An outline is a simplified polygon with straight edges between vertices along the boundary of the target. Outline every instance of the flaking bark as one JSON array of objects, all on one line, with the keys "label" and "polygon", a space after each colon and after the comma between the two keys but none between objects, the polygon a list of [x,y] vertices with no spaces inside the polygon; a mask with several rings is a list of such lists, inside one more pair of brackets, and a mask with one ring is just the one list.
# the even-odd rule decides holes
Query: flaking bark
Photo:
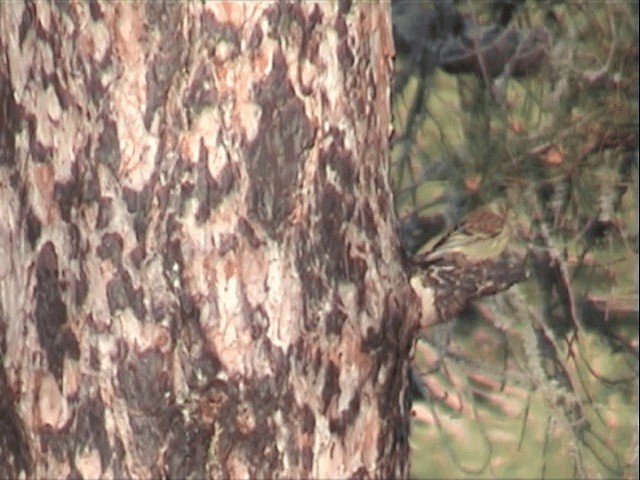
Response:
[{"label": "flaking bark", "polygon": [[0,476],[149,478],[406,477],[408,473],[408,431],[407,370],[419,312],[400,263],[388,177],[389,87],[393,50],[387,5],[341,1],[299,4],[258,2],[168,3],[3,3],[0,8],[0,168],[0,337],[1,343],[0,418],[7,419],[0,435]]}]

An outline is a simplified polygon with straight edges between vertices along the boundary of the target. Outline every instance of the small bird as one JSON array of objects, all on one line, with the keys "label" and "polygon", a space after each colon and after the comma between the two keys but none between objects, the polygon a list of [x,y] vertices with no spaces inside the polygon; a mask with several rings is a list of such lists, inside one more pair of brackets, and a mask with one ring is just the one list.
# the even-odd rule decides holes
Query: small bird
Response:
[{"label": "small bird", "polygon": [[448,256],[461,255],[467,260],[475,263],[495,259],[501,255],[510,241],[511,231],[507,217],[507,210],[503,201],[499,200],[474,210],[466,216],[447,234],[435,243],[425,245],[414,254],[413,260],[418,263],[430,263]]}]

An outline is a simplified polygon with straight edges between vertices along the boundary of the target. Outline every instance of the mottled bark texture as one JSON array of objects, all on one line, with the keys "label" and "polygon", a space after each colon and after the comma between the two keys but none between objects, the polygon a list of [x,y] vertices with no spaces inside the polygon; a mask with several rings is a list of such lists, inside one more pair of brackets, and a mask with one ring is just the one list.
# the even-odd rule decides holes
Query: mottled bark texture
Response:
[{"label": "mottled bark texture", "polygon": [[0,477],[32,476],[37,478],[158,477],[182,478],[405,477],[408,472],[408,407],[405,397],[408,364],[415,325],[415,299],[401,267],[388,181],[389,85],[393,51],[388,6],[362,2],[101,3],[9,2],[0,4],[0,417]]}]

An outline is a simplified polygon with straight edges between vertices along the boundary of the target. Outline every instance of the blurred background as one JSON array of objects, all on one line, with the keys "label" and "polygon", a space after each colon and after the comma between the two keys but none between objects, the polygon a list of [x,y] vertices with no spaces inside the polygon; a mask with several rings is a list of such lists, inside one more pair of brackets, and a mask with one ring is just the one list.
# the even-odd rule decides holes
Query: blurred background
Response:
[{"label": "blurred background", "polygon": [[393,91],[394,130],[391,171],[403,245],[407,255],[446,232],[469,210],[502,197],[508,204],[513,223],[510,250],[525,253],[530,278],[505,292],[469,305],[462,315],[425,333],[417,346],[411,446],[413,478],[638,478],[638,5],[637,1],[464,0],[394,0],[391,5],[397,53]]}]

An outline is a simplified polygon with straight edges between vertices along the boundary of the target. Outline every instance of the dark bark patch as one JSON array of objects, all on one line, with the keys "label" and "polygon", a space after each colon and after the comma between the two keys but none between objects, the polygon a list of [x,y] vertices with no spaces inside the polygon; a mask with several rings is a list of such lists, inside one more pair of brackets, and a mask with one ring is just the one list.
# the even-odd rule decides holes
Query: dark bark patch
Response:
[{"label": "dark bark patch", "polygon": [[25,233],[28,241],[32,249],[34,249],[39,238],[41,233],[41,228],[42,224],[41,222],[34,212],[30,206],[26,216],[26,226]]},{"label": "dark bark patch", "polygon": [[64,354],[64,336],[63,327],[67,320],[67,309],[62,299],[58,277],[58,257],[52,242],[47,242],[42,247],[36,261],[36,285],[35,289],[36,303],[35,311],[36,327],[40,344],[46,353],[50,371],[54,374],[57,381],[61,385]]},{"label": "dark bark patch", "polygon": [[68,1],[59,1],[61,2],[56,2],[53,4],[57,9],[61,16],[70,16],[70,2]]},{"label": "dark bark patch", "polygon": [[348,28],[345,20],[343,16],[337,16],[335,22],[334,27],[338,35],[339,40],[336,54],[340,65],[345,76],[353,67],[355,60],[354,54],[349,44]]},{"label": "dark bark patch", "polygon": [[86,159],[90,156],[87,153],[83,160],[86,166],[86,169],[83,176],[82,197],[82,203],[98,202],[101,197],[101,189],[97,171],[95,166],[96,165]]},{"label": "dark bark patch", "polygon": [[372,327],[369,327],[363,340],[361,346],[363,352],[371,352],[380,349],[383,344],[384,340],[383,334],[380,330],[376,330]]},{"label": "dark bark patch", "polygon": [[107,111],[102,115],[103,127],[99,135],[97,142],[97,147],[95,153],[96,160],[106,165],[115,176],[119,170],[121,159],[119,139],[116,125],[112,118],[110,118]]},{"label": "dark bark patch", "polygon": [[[366,467],[362,466],[361,466],[348,478],[351,480],[367,480],[375,477],[372,475]],[[391,476],[388,478],[392,478]]]},{"label": "dark bark patch", "polygon": [[283,2],[281,3],[273,4],[270,8],[266,9],[264,14],[269,22],[269,36],[272,38],[276,38],[280,35],[284,35],[290,24],[294,23],[304,29],[305,23],[305,17],[299,5],[292,3],[287,3]]},{"label": "dark bark patch", "polygon": [[155,113],[164,103],[173,79],[181,67],[184,61],[182,57],[185,55],[186,45],[180,26],[184,14],[180,3],[170,4],[155,2],[145,2],[145,12],[148,22],[160,31],[160,39],[156,53],[148,64],[148,68],[145,76],[147,88],[147,103],[144,118],[145,127],[150,130]]},{"label": "dark bark patch", "polygon": [[116,277],[108,282],[106,288],[106,292],[110,313],[112,316],[119,310],[124,310],[128,306],[128,302],[126,292],[126,286],[123,279]]},{"label": "dark bark patch", "polygon": [[139,191],[127,187],[123,187],[123,197],[127,206],[128,213],[135,214],[142,212],[146,213],[150,207],[152,197],[150,189],[146,187]]},{"label": "dark bark patch", "polygon": [[[299,254],[297,261],[297,267],[300,275],[300,279],[305,287],[305,294],[303,300],[303,306],[305,317],[312,314],[314,305],[321,300],[327,292],[328,288],[326,284],[326,278],[313,265],[317,264],[316,259],[320,252],[309,252],[307,255]],[[311,322],[308,326],[305,322],[305,326],[310,329],[316,325]],[[312,248],[310,245],[308,248]]]},{"label": "dark bark patch", "polygon": [[[133,434],[134,442],[134,447],[142,465],[150,467],[157,472],[158,458],[160,454],[160,448],[166,440],[169,425],[166,416],[160,417],[146,415],[135,412],[131,412],[129,416],[129,422]],[[155,474],[151,474],[151,478],[160,478],[159,472]]]},{"label": "dark bark patch", "polygon": [[119,359],[122,359],[126,358],[129,352],[130,348],[129,346],[124,339],[120,338],[119,337],[116,341],[116,350],[115,357]]},{"label": "dark bark patch", "polygon": [[97,450],[100,456],[101,470],[104,471],[110,462],[112,451],[108,438],[105,424],[104,411],[104,406],[97,398],[86,399],[77,407],[75,433],[75,440],[79,449]]},{"label": "dark bark patch", "polygon": [[64,328],[62,335],[62,341],[60,342],[60,346],[68,357],[74,360],[79,360],[80,356],[80,352],[79,343],[74,333],[68,328]]},{"label": "dark bark patch", "polygon": [[412,345],[413,332],[403,326],[404,314],[402,306],[397,304],[395,298],[389,294],[385,300],[385,308],[383,314],[383,320],[380,332],[385,341],[378,349],[376,353],[376,364],[386,364],[390,369],[389,373],[382,379],[377,399],[378,405],[378,410],[383,417],[389,419],[390,424],[394,426],[393,431],[393,441],[390,446],[386,441],[380,441],[379,448],[386,448],[389,454],[399,450],[404,454],[408,448],[409,418],[403,411],[398,409],[397,404],[399,398],[403,398],[403,392],[406,386],[409,353]]},{"label": "dark bark patch", "polygon": [[270,323],[269,318],[265,310],[262,305],[258,305],[257,307],[253,309],[249,316],[249,323],[252,340],[256,340],[264,335],[264,333],[268,330]]},{"label": "dark bark patch", "polygon": [[190,388],[199,391],[203,391],[215,384],[216,378],[222,367],[220,360],[211,352],[201,347],[199,356],[198,356],[190,362],[188,368],[191,373],[187,381]]},{"label": "dark bark patch", "polygon": [[303,325],[305,330],[309,332],[315,331],[319,323],[320,319],[318,314],[316,313],[315,304],[309,301],[307,294],[303,298]]},{"label": "dark bark patch", "polygon": [[88,294],[88,289],[89,285],[87,275],[85,270],[84,265],[81,264],[80,272],[79,277],[75,281],[76,301],[76,305],[81,306],[84,302]]},{"label": "dark bark patch", "polygon": [[57,461],[61,462],[65,461],[69,451],[69,441],[68,436],[63,432],[53,430],[48,426],[41,431],[41,438],[40,440],[44,449],[49,452],[50,451],[53,456]]},{"label": "dark bark patch", "polygon": [[[386,212],[390,211],[390,207],[388,203],[389,197],[388,195],[377,195],[378,208],[380,212]],[[376,191],[382,192],[386,190],[385,182],[379,174],[375,179]]]},{"label": "dark bark patch", "polygon": [[300,26],[304,30],[306,26],[306,18],[302,9],[299,4],[291,2],[281,4],[281,15],[280,20],[286,22],[294,22]]},{"label": "dark bark patch", "polygon": [[214,181],[208,169],[208,150],[204,143],[204,139],[201,138],[198,162],[196,169],[196,177],[195,194],[199,201],[199,205],[195,217],[198,222],[202,223],[208,220],[210,212],[209,197],[209,190],[212,186]]},{"label": "dark bark patch", "polygon": [[243,438],[244,454],[248,461],[249,478],[268,478],[273,472],[281,470],[282,466],[282,460],[276,444],[276,440],[277,436],[276,429],[272,422],[261,421],[252,435]]},{"label": "dark bark patch", "polygon": [[199,320],[200,316],[200,310],[197,306],[194,296],[184,290],[179,296],[180,309],[181,319],[192,322]]},{"label": "dark bark patch", "polygon": [[205,108],[214,106],[218,100],[218,92],[215,86],[212,69],[209,64],[199,64],[191,82],[185,91],[183,99],[183,106],[191,112],[198,114]]},{"label": "dark bark patch", "polygon": [[118,369],[117,375],[119,391],[127,402],[130,411],[134,410],[152,416],[166,415],[172,396],[171,383],[163,355],[157,349],[150,349],[140,353],[132,352],[127,360],[121,363]]},{"label": "dark bark patch", "polygon": [[0,166],[11,166],[15,164],[15,140],[21,120],[22,115],[20,109],[15,101],[11,84],[10,79],[0,73]]},{"label": "dark bark patch", "polygon": [[327,315],[325,321],[326,330],[327,334],[337,335],[339,336],[341,332],[343,326],[348,317],[347,315],[341,307],[339,298],[335,298],[333,304],[332,309]]},{"label": "dark bark patch", "polygon": [[91,346],[90,345],[89,354],[89,366],[95,371],[99,371],[100,369],[101,364],[100,359],[100,355],[98,350],[97,347]]},{"label": "dark bark patch", "polygon": [[[169,175],[167,179],[167,183],[157,182],[159,176],[157,171],[153,173],[150,180],[151,185],[156,185],[156,189],[152,190],[155,195],[155,202],[154,209],[159,212],[162,217],[164,217],[168,209],[179,213],[179,205],[176,194],[178,190],[179,181],[176,181],[175,172],[175,167],[172,171],[173,175]],[[166,146],[162,146],[157,150],[156,159],[156,165],[162,165],[166,156]]]},{"label": "dark bark patch", "polygon": [[[90,71],[86,86],[87,94],[94,106],[99,106],[103,105],[102,101],[105,96],[106,90],[105,86],[102,83],[102,71],[109,68],[112,64],[112,60],[114,57],[112,54],[112,47],[111,44],[107,47],[107,51],[101,64],[90,63],[89,70]],[[102,118],[106,118],[106,115],[102,115]]]},{"label": "dark bark patch", "polygon": [[320,348],[316,348],[315,351],[313,361],[313,366],[314,376],[317,376],[319,372],[322,365],[322,352]]},{"label": "dark bark patch", "polygon": [[250,217],[261,222],[267,232],[275,238],[280,238],[286,226],[284,222],[293,211],[298,184],[298,173],[304,166],[305,153],[312,145],[314,133],[311,123],[305,114],[304,104],[297,98],[290,83],[286,77],[287,65],[283,53],[279,52],[274,55],[272,70],[268,77],[254,88],[254,98],[262,108],[257,137],[248,145],[246,152],[246,161],[250,182],[247,201]]},{"label": "dark bark patch", "polygon": [[235,168],[231,163],[227,163],[215,178],[210,174],[208,166],[208,151],[204,144],[204,140],[201,140],[199,158],[196,170],[196,182],[195,191],[196,195],[199,200],[199,205],[196,215],[196,220],[200,223],[207,221],[211,212],[216,209],[227,195],[232,191],[236,184],[238,175]]},{"label": "dark bark patch", "polygon": [[350,12],[352,4],[352,0],[339,0],[338,4],[339,6],[339,13],[343,15],[344,15]]},{"label": "dark bark patch", "polygon": [[[0,453],[0,478],[20,478],[25,472],[28,479],[32,469],[32,460],[30,452],[27,431],[16,407],[14,394],[11,390],[2,360],[0,355],[0,426]],[[5,351],[4,344],[1,351]]]},{"label": "dark bark patch", "polygon": [[27,126],[29,134],[29,152],[34,162],[39,163],[45,163],[54,157],[53,150],[51,147],[45,147],[41,142],[36,139],[36,121],[35,117],[31,115],[27,115]]},{"label": "dark bark patch", "polygon": [[325,263],[326,269],[326,277],[333,279],[348,279],[348,271],[343,236],[341,229],[345,220],[351,216],[348,210],[349,205],[344,202],[344,196],[333,184],[326,182],[322,188],[319,200],[319,209],[321,214],[316,226],[317,239],[319,238],[319,248],[325,251],[329,255]]},{"label": "dark bark patch", "polygon": [[101,244],[96,248],[96,253],[101,260],[110,259],[114,265],[121,265],[122,263],[123,240],[121,235],[116,232],[110,232],[104,234],[101,239]]},{"label": "dark bark patch", "polygon": [[172,238],[170,235],[167,236],[171,239],[166,243],[165,250],[165,254],[163,260],[163,271],[167,284],[173,289],[177,288],[179,290],[182,283],[182,273],[184,270],[184,259],[182,253],[181,242],[179,237]]},{"label": "dark bark patch", "polygon": [[360,311],[364,310],[366,297],[365,284],[365,276],[368,268],[366,260],[360,257],[351,257],[349,260],[348,270],[349,268],[349,280],[353,282],[358,288],[357,305]]},{"label": "dark bark patch", "polygon": [[251,51],[255,50],[260,47],[264,35],[261,26],[258,24],[256,24],[253,29],[250,35],[247,45],[248,50]]},{"label": "dark bark patch", "polygon": [[209,53],[214,53],[216,46],[223,43],[231,48],[231,60],[240,53],[241,42],[240,35],[235,26],[231,24],[219,22],[211,11],[206,10],[202,13],[201,20],[202,37],[207,45]]},{"label": "dark bark patch", "polygon": [[108,226],[113,214],[112,207],[113,202],[111,198],[102,196],[98,203],[98,212],[96,220],[96,229],[101,230]]},{"label": "dark bark patch", "polygon": [[19,190],[19,196],[21,205],[25,204],[27,196],[27,191],[26,184],[22,183],[22,178],[18,170],[14,170],[9,177],[9,184],[14,190]]},{"label": "dark bark patch", "polygon": [[110,312],[113,316],[117,311],[130,307],[139,320],[143,320],[146,316],[146,308],[144,305],[142,288],[134,289],[130,274],[122,268],[120,268],[113,279],[108,282],[106,288],[106,294]]},{"label": "dark bark patch", "polygon": [[301,425],[303,434],[313,435],[315,430],[315,417],[309,405],[305,403],[301,409]]},{"label": "dark bark patch", "polygon": [[146,258],[146,249],[144,243],[140,243],[130,251],[129,258],[135,268],[140,268],[144,259]]},{"label": "dark bark patch", "polygon": [[353,186],[356,184],[357,178],[356,168],[353,153],[345,148],[344,143],[344,133],[332,126],[328,135],[333,141],[326,147],[321,149],[319,156],[319,164],[321,167],[321,178],[324,182],[326,176],[323,170],[329,167],[336,172],[338,180],[340,181],[339,185],[344,188],[346,192],[353,192]]},{"label": "dark bark patch", "polygon": [[306,446],[302,448],[301,457],[303,469],[307,472],[310,472],[312,468],[313,464],[313,451],[310,446]]},{"label": "dark bark patch", "polygon": [[59,77],[60,73],[56,72],[51,75],[51,83],[59,103],[62,110],[67,110],[71,102],[71,97],[67,90],[64,87],[62,82]]},{"label": "dark bark patch", "polygon": [[[276,438],[278,434],[272,418],[279,406],[285,377],[280,375],[280,379],[272,377],[254,377],[247,385],[244,401],[240,403],[255,422],[255,426],[248,435],[240,433],[244,453],[250,464],[249,469],[251,477],[260,478],[268,477],[270,472],[277,471],[281,466],[281,456],[276,446]],[[234,427],[237,431],[237,424],[238,420],[246,417],[239,408],[235,408],[233,417]]]},{"label": "dark bark patch", "polygon": [[280,408],[281,411],[287,414],[294,411],[297,405],[295,398],[294,391],[293,387],[289,385],[285,393],[281,395]]},{"label": "dark bark patch", "polygon": [[84,480],[84,478],[79,471],[78,471],[76,466],[72,464],[70,467],[70,471],[65,480]]},{"label": "dark bark patch", "polygon": [[215,195],[212,200],[212,208],[217,207],[223,197],[230,193],[235,185],[238,175],[235,168],[231,163],[227,163],[222,169],[216,178],[215,191],[214,189]]},{"label": "dark bark patch", "polygon": [[276,376],[271,376],[255,377],[248,383],[245,397],[245,401],[250,405],[258,421],[264,421],[270,418],[274,412],[278,409],[285,395],[284,389],[286,378],[286,372],[277,366],[275,366]]},{"label": "dark bark patch", "polygon": [[366,235],[369,240],[376,240],[378,236],[378,232],[373,212],[369,204],[365,202],[359,212],[358,221],[359,225]]},{"label": "dark bark patch", "polygon": [[265,350],[271,366],[274,372],[274,378],[278,385],[277,391],[281,392],[283,387],[288,380],[288,377],[290,366],[286,359],[284,351],[279,347],[274,344],[267,338],[264,340],[265,344]]},{"label": "dark bark patch", "polygon": [[281,13],[281,4],[272,4],[270,7],[264,10],[264,15],[269,22],[269,29],[268,33],[270,38],[275,38],[275,34],[279,29],[279,24]]},{"label": "dark bark patch", "polygon": [[238,230],[244,238],[248,241],[250,246],[254,249],[256,249],[263,244],[263,243],[256,233],[255,230],[249,222],[245,217],[241,216],[238,220]]},{"label": "dark bark patch", "polygon": [[[194,172],[195,168],[192,164],[190,160],[185,159],[181,154],[177,160],[175,168],[173,170],[170,182],[165,188],[169,188],[173,189],[172,185],[180,185],[179,194],[178,207],[174,208],[183,216],[187,205],[193,197],[195,193],[195,185]],[[169,194],[173,197],[173,193],[171,190]]]},{"label": "dark bark patch", "polygon": [[67,250],[69,253],[69,259],[77,259],[82,252],[81,249],[81,235],[79,227],[76,223],[69,223],[66,225],[67,229]]},{"label": "dark bark patch", "polygon": [[141,242],[144,238],[148,221],[148,213],[151,207],[153,196],[153,189],[151,185],[152,181],[151,181],[146,185],[139,192],[128,187],[124,187],[122,191],[127,207],[128,212],[133,215],[133,225],[137,241]]},{"label": "dark bark patch", "polygon": [[325,374],[325,378],[321,394],[323,408],[322,406],[322,410],[325,414],[332,399],[339,396],[341,391],[339,384],[339,378],[340,372],[338,366],[333,361],[329,361],[326,367]]},{"label": "dark bark patch", "polygon": [[306,365],[301,364],[304,357],[305,349],[305,345],[304,341],[302,337],[298,337],[294,344],[289,346],[287,354],[289,357],[294,359],[296,364],[301,365],[303,369],[303,374],[307,375],[306,374]]},{"label": "dark bark patch", "polygon": [[91,17],[93,21],[97,21],[101,20],[104,16],[100,3],[96,0],[89,0],[89,8]]},{"label": "dark bark patch", "polygon": [[325,248],[334,250],[336,246],[343,244],[340,229],[344,219],[343,198],[341,192],[332,184],[327,182],[322,189],[321,196],[319,200],[320,220],[318,224],[320,236],[320,244],[325,246]]},{"label": "dark bark patch", "polygon": [[342,437],[344,436],[348,427],[353,425],[360,411],[361,402],[359,393],[356,391],[353,397],[349,402],[347,409],[341,411],[338,418],[331,418],[329,421],[329,430],[333,433],[335,433]]},{"label": "dark bark patch", "polygon": [[398,456],[398,458],[408,458],[409,442],[408,444],[410,423],[409,422],[410,416],[406,414],[409,410],[408,404],[403,409],[398,409],[397,404],[399,398],[402,398],[402,390],[406,383],[404,379],[407,373],[401,366],[406,362],[406,358],[398,356],[392,361],[396,362],[396,369],[389,374],[384,384],[380,386],[380,394],[378,398],[378,408],[381,416],[387,420],[389,425],[392,425],[391,432],[392,438],[391,442],[382,436],[378,437],[377,448],[382,455],[389,455]]},{"label": "dark bark patch", "polygon": [[36,3],[29,2],[25,4],[25,5],[18,29],[18,43],[21,48],[27,34],[33,26],[35,17],[34,12]]},{"label": "dark bark patch", "polygon": [[206,462],[209,446],[213,432],[197,423],[186,424],[182,415],[176,415],[170,429],[163,462],[167,469],[167,479],[207,478]]},{"label": "dark bark patch", "polygon": [[405,325],[406,321],[406,307],[399,303],[399,298],[391,294],[387,294],[384,303],[383,320],[382,327],[388,339],[387,345],[391,347],[393,351],[399,352],[403,355],[408,355],[412,345],[414,336]]},{"label": "dark bark patch", "polygon": [[122,441],[119,436],[116,436],[114,442],[113,451],[114,449],[114,454],[112,458],[112,462],[113,474],[114,478],[126,478],[127,476],[125,473],[124,461],[126,452]]},{"label": "dark bark patch", "polygon": [[323,15],[321,10],[318,4],[315,4],[313,9],[311,13],[308,18],[307,28],[307,32],[311,32],[317,25],[321,23],[323,19]]},{"label": "dark bark patch", "polygon": [[146,317],[146,308],[144,305],[144,296],[142,287],[134,290],[131,294],[129,299],[131,307],[134,313],[138,320],[144,320]]},{"label": "dark bark patch", "polygon": [[171,338],[175,338],[173,332],[177,325],[177,319],[175,315],[176,307],[174,303],[168,304],[165,298],[156,299],[152,298],[150,307],[149,318],[158,323],[166,319],[168,320],[169,334]]},{"label": "dark bark patch", "polygon": [[184,180],[180,186],[180,209],[181,215],[183,214],[185,205],[186,205],[187,201],[193,197],[195,190],[195,184],[190,180]]}]

